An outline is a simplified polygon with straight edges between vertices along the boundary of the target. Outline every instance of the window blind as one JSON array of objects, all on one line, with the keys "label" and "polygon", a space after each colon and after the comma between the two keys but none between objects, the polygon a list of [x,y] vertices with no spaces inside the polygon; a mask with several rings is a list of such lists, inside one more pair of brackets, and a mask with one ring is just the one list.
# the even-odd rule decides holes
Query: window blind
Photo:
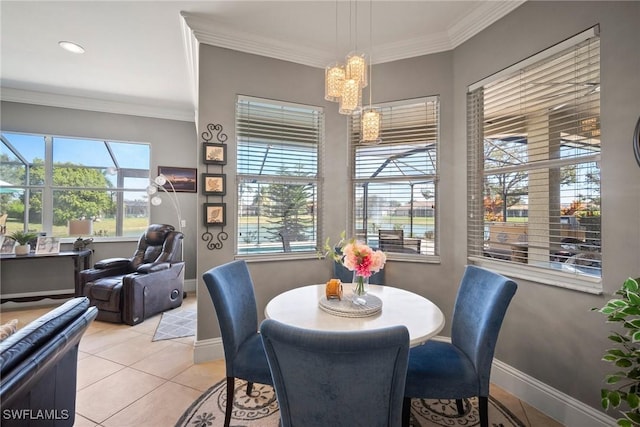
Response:
[{"label": "window blind", "polygon": [[241,96],[237,100],[236,117],[238,187],[238,252],[243,254],[315,250],[318,234],[317,209],[319,154],[323,138],[324,115],[321,108]]},{"label": "window blind", "polygon": [[523,67],[513,67],[510,73],[501,72],[494,80],[488,79],[480,86],[476,85],[467,95],[468,155],[468,252],[470,257],[491,258],[499,262],[530,265],[574,275],[601,277],[600,223],[601,219],[600,176],[599,164],[601,147],[600,118],[600,45],[596,30],[588,37],[580,36],[572,43],[563,41],[563,48],[544,52],[534,61],[527,59]]},{"label": "window blind", "polygon": [[[353,164],[353,224],[356,237],[395,256],[437,255],[436,234],[436,201],[438,174],[439,110],[438,96],[377,105],[382,115],[381,130],[381,140],[379,144],[364,143],[360,141],[360,115],[352,115],[350,130]],[[398,236],[398,240],[391,242],[385,247],[384,239],[388,231],[396,231],[392,235]]]}]

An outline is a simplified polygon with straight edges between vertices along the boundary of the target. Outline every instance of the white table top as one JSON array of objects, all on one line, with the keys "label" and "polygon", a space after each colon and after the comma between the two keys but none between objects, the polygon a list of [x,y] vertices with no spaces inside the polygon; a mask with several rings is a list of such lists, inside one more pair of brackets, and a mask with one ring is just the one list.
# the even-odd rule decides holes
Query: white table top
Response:
[{"label": "white table top", "polygon": [[[285,292],[273,298],[265,308],[265,316],[286,324],[302,328],[318,330],[331,331],[368,330],[398,325],[405,325],[409,331],[411,347],[422,344],[442,330],[445,323],[444,315],[436,305],[427,299],[412,292],[388,286],[370,285],[368,292],[380,298],[383,303],[381,312],[372,316],[355,318],[337,316],[326,312],[319,308],[318,302],[325,294],[325,284],[296,288]],[[345,294],[350,293],[351,284],[343,284]]]}]

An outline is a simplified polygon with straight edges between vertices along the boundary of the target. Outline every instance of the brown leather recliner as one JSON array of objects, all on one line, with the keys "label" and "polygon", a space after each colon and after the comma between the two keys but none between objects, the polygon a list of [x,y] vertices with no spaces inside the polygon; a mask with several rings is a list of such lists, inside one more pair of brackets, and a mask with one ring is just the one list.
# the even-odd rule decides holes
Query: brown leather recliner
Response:
[{"label": "brown leather recliner", "polygon": [[137,250],[131,258],[112,258],[98,261],[92,269],[80,271],[80,288],[82,295],[88,297],[92,305],[98,308],[97,320],[135,325],[160,312],[180,306],[183,300],[184,270],[185,264],[182,258],[182,244],[183,234],[170,225],[152,224],[139,239]]}]

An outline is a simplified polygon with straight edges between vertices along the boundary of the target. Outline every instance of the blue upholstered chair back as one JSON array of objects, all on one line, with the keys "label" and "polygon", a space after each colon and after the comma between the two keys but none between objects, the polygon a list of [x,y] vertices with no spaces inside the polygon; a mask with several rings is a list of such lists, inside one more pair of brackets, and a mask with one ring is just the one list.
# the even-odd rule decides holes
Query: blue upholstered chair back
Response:
[{"label": "blue upholstered chair back", "polygon": [[405,326],[366,331],[342,332],[328,332],[300,329],[268,319],[261,324],[261,334],[267,355],[281,412],[282,427],[301,426],[309,427],[344,426],[400,426],[409,348],[409,335]]},{"label": "blue upholstered chair back", "polygon": [[491,365],[498,336],[505,314],[511,300],[517,289],[516,283],[503,276],[475,266],[469,265],[466,269],[460,284],[453,312],[452,327],[452,344],[462,350],[472,362],[479,377],[480,395],[488,396]]},{"label": "blue upholstered chair back", "polygon": [[203,274],[203,278],[212,299],[217,315],[224,347],[227,375],[235,375],[233,371],[233,364],[240,346],[248,339],[256,334],[258,329],[257,308],[254,291],[254,286],[245,260],[238,260],[211,269]]}]

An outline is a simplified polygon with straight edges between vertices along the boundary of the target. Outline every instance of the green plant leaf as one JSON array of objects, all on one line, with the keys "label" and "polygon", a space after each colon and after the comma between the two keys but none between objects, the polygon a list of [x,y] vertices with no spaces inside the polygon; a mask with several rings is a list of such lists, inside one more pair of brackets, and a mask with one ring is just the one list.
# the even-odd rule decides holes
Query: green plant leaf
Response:
[{"label": "green plant leaf", "polygon": [[626,368],[632,366],[633,364],[630,360],[625,358],[621,358],[614,364],[619,367]]},{"label": "green plant leaf", "polygon": [[627,355],[626,353],[621,350],[617,348],[612,348],[614,349],[609,349],[606,351],[606,355],[607,354],[620,357],[626,357]]},{"label": "green plant leaf", "polygon": [[640,399],[637,394],[633,393],[628,393],[626,397],[626,400],[629,405],[630,409],[635,409],[639,407],[640,405]]},{"label": "green plant leaf", "polygon": [[609,409],[609,399],[607,398],[602,398],[601,401],[601,405],[602,407],[605,411]]},{"label": "green plant leaf", "polygon": [[615,390],[610,392],[608,396],[611,406],[615,408],[619,406],[621,401],[620,393]]},{"label": "green plant leaf", "polygon": [[640,342],[640,330],[636,331],[632,334],[632,341],[633,343]]},{"label": "green plant leaf", "polygon": [[615,374],[605,375],[605,380],[607,384],[613,384],[617,382],[622,378],[620,375]]},{"label": "green plant leaf", "polygon": [[638,329],[640,329],[640,319],[634,319],[630,321],[627,323],[631,325],[635,328]]},{"label": "green plant leaf", "polygon": [[640,304],[640,296],[635,292],[628,290],[627,293],[627,297],[629,300],[631,304],[636,305],[636,306]]},{"label": "green plant leaf", "polygon": [[617,425],[621,427],[633,427],[632,423],[629,420],[625,419],[618,419],[617,421]]},{"label": "green plant leaf", "polygon": [[636,306],[629,306],[619,311],[620,314],[623,314],[627,316],[632,315],[639,315],[640,313],[640,308]]},{"label": "green plant leaf", "polygon": [[633,292],[637,292],[640,287],[640,286],[637,281],[632,278],[628,277],[630,278],[626,279],[623,285],[623,288],[629,290]]},{"label": "green plant leaf", "polygon": [[625,412],[625,415],[633,422],[637,424],[640,423],[640,413],[637,412],[639,411],[631,411],[629,412]]}]

